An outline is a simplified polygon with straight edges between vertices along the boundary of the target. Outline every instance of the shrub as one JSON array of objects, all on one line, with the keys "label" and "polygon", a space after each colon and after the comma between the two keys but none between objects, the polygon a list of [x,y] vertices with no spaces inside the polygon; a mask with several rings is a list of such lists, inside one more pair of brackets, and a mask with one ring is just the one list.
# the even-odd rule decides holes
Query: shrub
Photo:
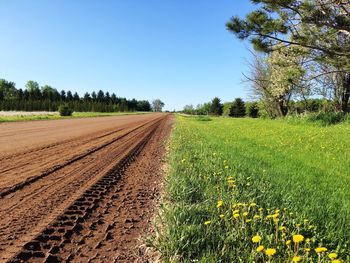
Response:
[{"label": "shrub", "polygon": [[195,120],[200,121],[211,121],[212,119],[208,116],[199,116],[195,118],[197,119]]},{"label": "shrub", "polygon": [[73,112],[73,110],[67,105],[60,105],[58,109],[60,116],[71,116]]},{"label": "shrub", "polygon": [[321,112],[317,113],[313,113],[308,115],[308,121],[314,122],[318,122],[324,125],[329,125],[336,124],[343,121],[344,120],[344,116],[343,113],[337,112]]},{"label": "shrub", "polygon": [[250,102],[252,103],[247,103],[246,106],[246,111],[248,116],[252,118],[257,118],[259,115],[259,107],[257,102]]}]

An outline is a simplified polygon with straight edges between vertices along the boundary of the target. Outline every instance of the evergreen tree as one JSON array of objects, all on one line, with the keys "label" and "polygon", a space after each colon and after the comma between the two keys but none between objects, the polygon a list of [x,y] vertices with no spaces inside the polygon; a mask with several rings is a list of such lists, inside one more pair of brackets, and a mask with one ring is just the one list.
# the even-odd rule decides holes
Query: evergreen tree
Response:
[{"label": "evergreen tree", "polygon": [[240,98],[236,98],[231,107],[229,116],[232,117],[244,117],[246,114],[245,104],[243,100]]},{"label": "evergreen tree", "polygon": [[223,111],[223,105],[221,104],[221,100],[217,97],[213,98],[213,99],[211,103],[210,112],[211,115],[215,115],[218,116],[222,115]]}]

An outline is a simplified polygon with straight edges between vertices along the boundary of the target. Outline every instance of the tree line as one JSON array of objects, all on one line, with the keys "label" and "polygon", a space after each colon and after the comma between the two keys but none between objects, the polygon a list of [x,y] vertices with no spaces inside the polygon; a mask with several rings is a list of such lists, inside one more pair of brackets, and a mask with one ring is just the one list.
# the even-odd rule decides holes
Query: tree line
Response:
[{"label": "tree line", "polygon": [[[24,89],[17,89],[15,83],[4,79],[0,79],[0,110],[29,111],[57,111],[60,105],[64,104],[74,111],[86,112],[90,112],[141,111],[152,111],[152,106],[148,100],[139,100],[133,99],[129,100],[121,97],[117,97],[115,93],[111,93],[100,90],[96,92],[94,90],[91,94],[86,92],[83,97],[80,97],[77,92],[66,91],[64,90],[59,91],[51,86],[47,85],[40,87],[38,83],[31,80],[27,82]],[[156,111],[161,111],[164,103],[156,99],[153,103]]]},{"label": "tree line", "polygon": [[[201,104],[198,104],[195,108],[192,104],[184,106],[182,112],[186,114],[195,115],[202,115],[223,116],[234,117],[238,118],[243,117],[249,117],[254,118],[261,117],[266,118],[270,116],[264,111],[264,106],[262,101],[245,101],[241,98],[235,98],[234,101],[222,103],[220,98],[216,97],[209,102]],[[307,99],[307,101],[291,101],[290,106],[290,113],[299,114],[305,112],[317,112],[324,111],[326,112],[332,110],[332,101],[327,100],[323,99]]]},{"label": "tree line", "polygon": [[319,98],[324,105],[321,109],[334,113],[345,114],[350,111],[349,103],[350,95],[350,5],[349,1],[326,0],[313,1],[303,0],[256,0],[252,3],[257,5],[256,11],[249,12],[244,19],[234,16],[226,25],[227,29],[241,40],[249,40],[254,48],[253,59],[250,63],[250,72],[245,75],[247,81],[251,83],[252,94],[259,103],[260,111],[272,118],[289,115],[294,112],[296,102],[300,101],[305,105],[304,109],[312,108],[316,102],[312,98]]}]

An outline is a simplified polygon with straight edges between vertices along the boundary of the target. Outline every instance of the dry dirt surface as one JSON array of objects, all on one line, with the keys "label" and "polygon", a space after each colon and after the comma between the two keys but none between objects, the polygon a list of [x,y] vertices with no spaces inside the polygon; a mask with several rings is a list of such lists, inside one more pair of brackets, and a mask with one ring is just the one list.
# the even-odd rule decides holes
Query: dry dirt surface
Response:
[{"label": "dry dirt surface", "polygon": [[136,248],[140,237],[148,227],[162,180],[161,168],[165,150],[165,143],[170,133],[173,119],[171,114],[148,114],[142,115],[64,120],[43,121],[0,124],[0,262],[143,262],[142,257]]}]

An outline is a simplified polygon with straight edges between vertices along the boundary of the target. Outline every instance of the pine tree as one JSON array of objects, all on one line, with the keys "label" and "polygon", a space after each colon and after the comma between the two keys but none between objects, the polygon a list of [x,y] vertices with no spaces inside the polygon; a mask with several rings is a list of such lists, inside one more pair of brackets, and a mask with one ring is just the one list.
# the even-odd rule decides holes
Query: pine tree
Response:
[{"label": "pine tree", "polygon": [[244,117],[246,115],[245,102],[240,98],[236,98],[231,107],[229,116],[232,117]]}]

